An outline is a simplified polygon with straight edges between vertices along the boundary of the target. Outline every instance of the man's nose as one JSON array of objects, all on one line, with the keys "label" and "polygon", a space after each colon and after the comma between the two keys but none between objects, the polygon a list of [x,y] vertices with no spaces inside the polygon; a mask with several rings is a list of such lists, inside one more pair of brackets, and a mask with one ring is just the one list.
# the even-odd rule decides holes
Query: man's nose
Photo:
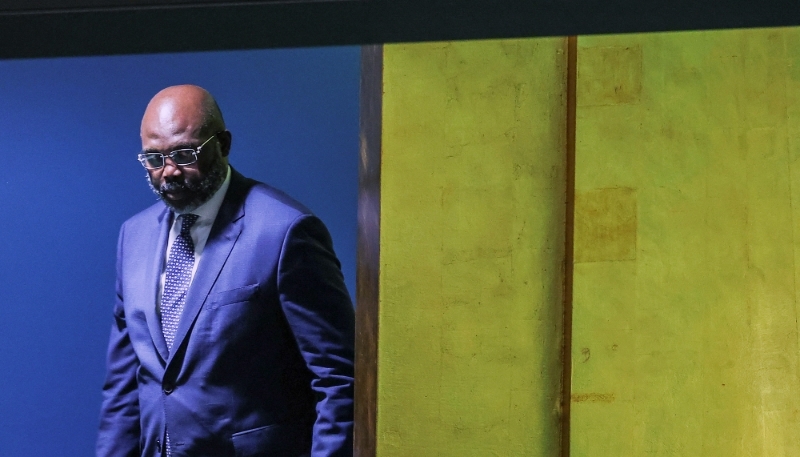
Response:
[{"label": "man's nose", "polygon": [[183,172],[180,166],[176,165],[174,161],[168,157],[164,157],[164,164],[162,172],[162,175],[169,176],[178,176]]}]

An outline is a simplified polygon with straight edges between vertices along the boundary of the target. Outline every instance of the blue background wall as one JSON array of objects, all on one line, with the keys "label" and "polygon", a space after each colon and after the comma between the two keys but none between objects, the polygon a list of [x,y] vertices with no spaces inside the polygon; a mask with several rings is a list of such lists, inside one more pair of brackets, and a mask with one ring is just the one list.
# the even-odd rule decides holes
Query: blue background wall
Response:
[{"label": "blue background wall", "polygon": [[161,87],[190,82],[207,88],[217,98],[233,137],[231,164],[246,175],[279,187],[310,207],[329,226],[351,295],[355,292],[356,197],[357,193],[359,48],[338,48],[252,51],[0,61],[0,149],[3,166],[0,181],[0,456],[92,456],[104,370],[105,347],[111,320],[116,239],[119,226],[127,218],[156,201],[135,158],[140,148],[139,123],[147,102]]}]

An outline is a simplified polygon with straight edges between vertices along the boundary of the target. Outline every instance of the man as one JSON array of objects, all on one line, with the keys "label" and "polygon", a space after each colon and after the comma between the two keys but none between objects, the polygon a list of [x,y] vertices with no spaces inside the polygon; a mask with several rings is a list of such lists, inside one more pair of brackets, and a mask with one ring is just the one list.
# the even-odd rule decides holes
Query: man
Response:
[{"label": "man", "polygon": [[141,125],[142,152],[138,158],[147,170],[148,182],[161,201],[124,222],[120,232],[117,256],[116,300],[108,352],[108,371],[104,387],[97,456],[215,456],[352,456],[354,316],[328,231],[306,208],[274,188],[241,176],[227,164],[232,141],[213,96],[200,87],[187,85],[166,88],[149,101]]}]

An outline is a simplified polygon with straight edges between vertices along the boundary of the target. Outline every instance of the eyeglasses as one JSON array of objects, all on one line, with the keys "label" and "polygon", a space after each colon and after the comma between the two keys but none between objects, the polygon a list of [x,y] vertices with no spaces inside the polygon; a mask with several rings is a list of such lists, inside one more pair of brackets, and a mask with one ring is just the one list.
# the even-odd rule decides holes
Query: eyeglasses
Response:
[{"label": "eyeglasses", "polygon": [[192,164],[197,161],[197,157],[203,147],[221,132],[217,132],[195,149],[190,148],[178,149],[173,151],[168,154],[163,154],[155,152],[151,153],[146,152],[138,154],[138,160],[146,169],[153,170],[162,168],[165,164],[165,160],[168,156],[176,165],[183,166]]}]

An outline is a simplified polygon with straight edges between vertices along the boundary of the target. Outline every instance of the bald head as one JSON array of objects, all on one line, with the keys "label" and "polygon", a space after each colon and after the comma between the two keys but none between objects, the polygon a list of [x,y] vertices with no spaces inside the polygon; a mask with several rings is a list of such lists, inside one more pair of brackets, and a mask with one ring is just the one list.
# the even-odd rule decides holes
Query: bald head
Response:
[{"label": "bald head", "polygon": [[203,88],[193,85],[180,85],[166,88],[157,93],[149,102],[142,120],[141,131],[142,138],[160,134],[172,134],[193,133],[199,137],[225,130],[225,124],[219,108],[213,96]]}]

